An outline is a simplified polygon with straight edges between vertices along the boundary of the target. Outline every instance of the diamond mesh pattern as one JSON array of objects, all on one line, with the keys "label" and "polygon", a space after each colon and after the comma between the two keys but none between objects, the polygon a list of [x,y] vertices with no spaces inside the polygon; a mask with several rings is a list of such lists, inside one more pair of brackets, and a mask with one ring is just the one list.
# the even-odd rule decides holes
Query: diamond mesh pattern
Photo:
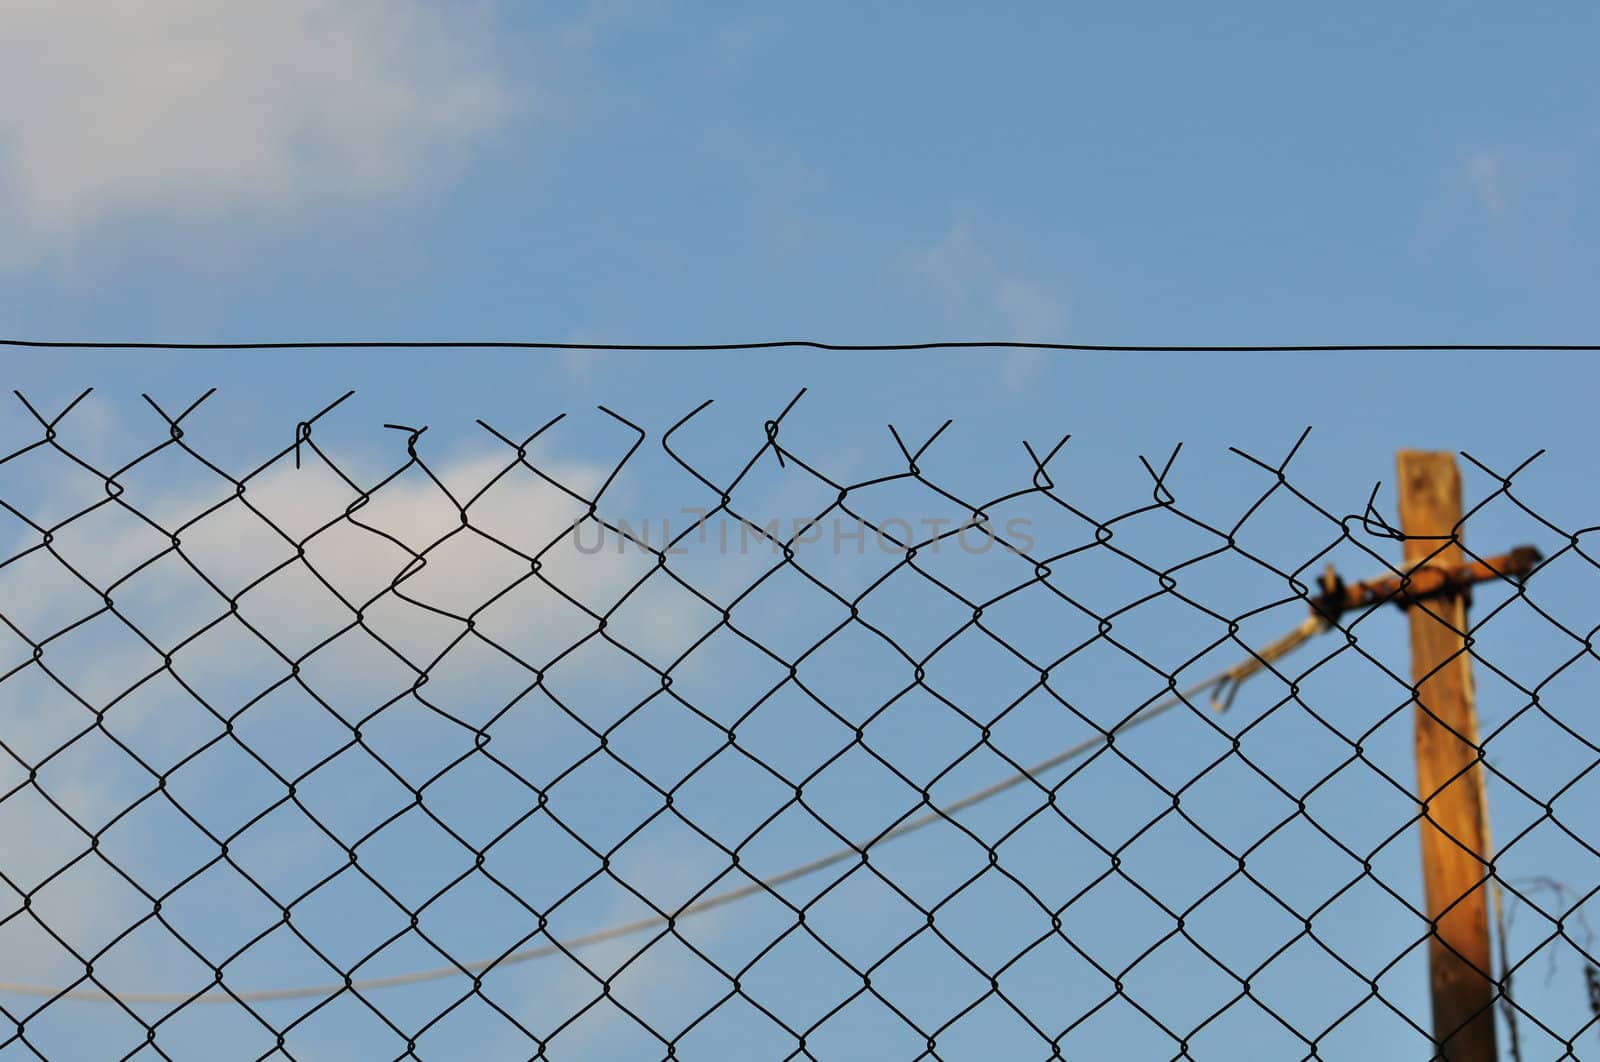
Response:
[{"label": "diamond mesh pattern", "polygon": [[[264,464],[236,475],[207,460],[175,416],[159,409],[165,437],[118,466],[92,462],[68,439],[69,409],[48,417],[24,402],[40,433],[0,462],[0,1050],[4,1058],[1423,1058],[1438,1054],[1429,1027],[1408,673],[1402,613],[1381,603],[1348,612],[1292,660],[1262,649],[1304,616],[1323,563],[1393,574],[1401,535],[1376,512],[1324,508],[1277,463],[1246,456],[1260,486],[1225,523],[1213,498],[1180,505],[1171,468],[1147,465],[1149,501],[1110,518],[1090,516],[1052,473],[1063,449],[1033,450],[1022,487],[972,498],[933,477],[929,441],[900,447],[896,469],[846,483],[780,443],[781,414],[745,446],[695,437],[687,416],[663,436],[652,475],[696,515],[650,526],[615,495],[649,435],[610,413],[627,453],[607,469],[551,459],[546,426],[523,438],[484,425],[498,448],[465,493],[406,427],[404,460],[386,475],[363,478],[312,437],[325,408]],[[1559,529],[1513,492],[1515,476],[1480,468],[1492,482],[1459,538],[1526,534],[1549,554],[1529,579],[1480,587],[1470,629],[1497,851],[1484,876],[1503,902],[1496,1018],[1521,1059],[1579,1058],[1600,1048],[1600,962],[1590,924],[1600,886],[1600,743],[1591,532]],[[1206,701],[1212,674],[1245,658],[1260,665],[1225,714]],[[776,481],[816,525],[766,519]]]}]

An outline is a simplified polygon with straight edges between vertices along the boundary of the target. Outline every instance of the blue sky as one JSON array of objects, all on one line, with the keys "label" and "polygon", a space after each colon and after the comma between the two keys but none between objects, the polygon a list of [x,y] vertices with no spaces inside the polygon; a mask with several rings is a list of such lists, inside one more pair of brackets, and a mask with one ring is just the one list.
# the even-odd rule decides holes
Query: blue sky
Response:
[{"label": "blue sky", "polygon": [[[1591,287],[1600,234],[1592,197],[1600,146],[1590,44],[1600,18],[1588,5],[1292,8],[1259,3],[1162,8],[1016,4],[999,13],[944,5],[743,5],[286,2],[251,13],[201,0],[163,0],[118,14],[75,0],[0,15],[0,334],[21,338],[189,340],[435,338],[684,343],[791,337],[867,342],[994,338],[1125,344],[1585,342],[1600,333]],[[218,387],[187,424],[195,448],[238,476],[282,450],[298,422],[351,388],[357,394],[316,427],[316,441],[370,483],[404,462],[403,438],[380,424],[429,425],[422,453],[466,480],[507,455],[473,420],[520,438],[563,411],[539,455],[585,483],[621,455],[628,434],[593,408],[603,403],[649,431],[649,442],[611,496],[623,517],[660,517],[707,495],[659,450],[660,433],[708,397],[717,401],[683,431],[684,452],[724,477],[761,444],[763,423],[808,388],[782,429],[784,444],[847,483],[904,470],[886,423],[915,445],[954,417],[927,460],[931,478],[967,497],[1025,486],[1032,469],[1021,446],[1073,436],[1054,466],[1062,492],[1099,519],[1146,503],[1151,488],[1138,456],[1160,463],[1182,442],[1173,477],[1180,502],[1220,525],[1271,484],[1227,446],[1278,461],[1310,424],[1292,479],[1333,513],[1358,513],[1400,447],[1462,449],[1501,473],[1547,449],[1517,483],[1532,508],[1567,530],[1597,524],[1586,494],[1595,371],[1586,356],[1522,354],[1126,355],[1025,352],[646,354],[455,351],[245,353],[5,352],[4,379],[49,415],[91,384],[96,393],[66,421],[83,453],[110,469],[165,436],[141,392],[171,411]],[[1331,525],[1289,506],[1262,514],[1255,547],[1293,568],[1326,546]],[[11,503],[70,511],[99,488],[16,463],[0,482]],[[1468,542],[1488,550],[1560,539],[1502,503],[1474,519]],[[1587,763],[1567,738],[1534,729],[1501,738],[1508,770]],[[1512,671],[1539,679],[1556,667],[1555,645],[1531,619],[1494,643]],[[817,485],[768,466],[748,489],[764,515],[799,515]],[[139,484],[145,504],[174,514],[201,497],[204,475],[180,462]],[[344,1013],[305,1033],[295,1057],[355,1057],[365,1017]],[[266,472],[287,513],[343,508],[335,485]],[[1582,624],[1588,567],[1573,557],[1546,591],[1552,610]],[[1592,862],[1551,840],[1524,867],[1593,887]],[[283,953],[246,972],[252,986],[327,980],[327,969]],[[1582,1022],[1571,955],[1538,1003],[1572,1026]],[[1343,1050],[1413,1058],[1391,1026],[1356,1022]],[[1323,974],[1306,958],[1281,1003],[1313,1022]],[[1196,974],[1175,961],[1141,987],[1181,1011]],[[54,1033],[61,1058],[122,1044],[128,1030],[108,1024],[92,1049],[76,1020]],[[702,697],[731,696],[753,663],[701,662]],[[1249,781],[1204,798],[1220,822],[1248,823]],[[583,1057],[633,1057],[625,1021],[599,1028]],[[1152,763],[1180,773],[1198,736],[1140,744]],[[504,990],[558,1009],[564,998],[528,966]],[[19,404],[0,417],[0,454],[39,436]],[[1479,674],[1486,726],[1518,710],[1509,688]],[[1229,1031],[1231,1050],[1287,1051],[1259,1020]],[[467,1022],[441,1050],[520,1051]],[[799,637],[812,617],[766,603],[770,637]],[[1244,901],[1229,910],[1241,948],[1271,932]],[[881,898],[859,897],[838,922],[841,935],[869,929]],[[661,836],[641,869],[670,887],[673,837]],[[1353,829],[1396,808],[1355,802],[1325,812]],[[1310,771],[1313,739],[1290,731],[1282,771]],[[624,915],[603,897],[573,914],[576,933]],[[938,880],[939,851],[915,851],[902,866],[908,880]],[[1180,661],[1186,637],[1144,628],[1140,645]],[[793,826],[767,868],[825,843]],[[1495,804],[1497,835],[1513,835],[1528,809],[1511,796]],[[719,922],[716,939],[735,951],[767,923]],[[426,728],[396,730],[394,757],[428,752]],[[913,727],[896,747],[913,760],[945,748]],[[1414,963],[1394,990],[1413,1014],[1425,1013]],[[436,953],[388,954],[382,973],[438,964]],[[400,496],[392,519],[422,519],[422,487]],[[650,754],[693,744],[662,719]],[[1110,671],[1085,687],[1110,705],[1125,694]],[[1145,865],[1151,880],[1184,881],[1172,854]],[[670,638],[647,623],[633,633],[670,659]],[[195,797],[219,801],[229,775],[221,764]],[[1395,880],[1415,884],[1410,848],[1397,843]],[[881,502],[922,516],[929,500],[907,492]],[[1404,625],[1373,617],[1397,661]],[[1082,1041],[1091,1058],[1140,1022]],[[1125,591],[1110,571],[1080,576],[1112,597]],[[1182,549],[1153,529],[1138,540],[1154,554]],[[216,929],[228,892],[196,900]],[[349,675],[327,680],[358,700],[374,691]],[[869,1021],[853,1049],[890,1051]],[[608,688],[588,673],[573,680],[599,706]],[[1368,674],[1362,702],[1368,712],[1389,694]],[[1258,633],[1263,641],[1299,617],[1281,609]],[[171,1035],[217,1038],[233,1017]],[[886,799],[865,776],[836,791]],[[1469,500],[1493,490],[1487,476],[1468,469]],[[746,1014],[727,1037],[772,1031]],[[861,573],[836,557],[821,564],[846,582]],[[731,801],[708,796],[700,814],[715,822]],[[1346,574],[1368,574],[1376,562],[1353,554]],[[805,737],[801,716],[773,740]],[[1035,637],[1048,609],[1018,622]],[[160,969],[156,945],[133,968]],[[1033,848],[1017,857],[1048,877]],[[6,524],[7,551],[28,535]]]},{"label": "blue sky", "polygon": [[[1586,191],[1597,147],[1585,46],[1596,15],[1579,3],[1512,12],[1483,5],[1293,11],[1265,3],[1171,10],[1014,5],[1006,15],[941,6],[813,9],[803,17],[776,6],[613,4],[472,5],[465,14],[409,4],[423,25],[353,7],[310,49],[321,4],[299,4],[257,28],[236,17],[190,33],[221,49],[254,32],[255,55],[232,55],[226,76],[189,55],[178,17],[114,26],[143,49],[80,32],[80,49],[44,52],[98,65],[73,95],[14,107],[12,180],[23,188],[10,228],[43,228],[12,260],[0,321],[50,334],[141,333],[217,338],[264,333],[699,338],[795,333],[882,338],[1033,333],[1147,342],[1496,338],[1565,341],[1593,324],[1583,279],[1596,252]],[[82,12],[55,5],[18,17],[12,78],[50,76],[23,63]],[[300,57],[298,83],[271,65],[273,47]],[[112,109],[101,86],[115,78],[121,101]],[[141,121],[144,102],[166,118]]]}]

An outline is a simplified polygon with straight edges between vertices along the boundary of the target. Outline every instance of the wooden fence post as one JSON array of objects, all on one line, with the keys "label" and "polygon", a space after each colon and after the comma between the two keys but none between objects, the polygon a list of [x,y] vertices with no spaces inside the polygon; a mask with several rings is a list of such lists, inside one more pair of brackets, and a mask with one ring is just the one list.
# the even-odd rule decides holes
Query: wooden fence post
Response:
[{"label": "wooden fence post", "polygon": [[[1427,808],[1420,826],[1427,915],[1436,928],[1427,941],[1434,1036],[1439,1044],[1438,1057],[1449,1062],[1497,1062],[1494,998],[1488,918],[1487,824],[1479,757],[1480,742],[1469,657],[1465,650],[1466,594],[1457,593],[1412,604],[1409,613],[1413,680],[1416,686],[1415,727],[1418,796]],[[1453,453],[1402,451],[1397,455],[1400,517],[1406,571],[1427,559],[1429,565],[1459,565],[1463,559],[1458,541],[1448,541],[1462,519],[1460,474]]]}]

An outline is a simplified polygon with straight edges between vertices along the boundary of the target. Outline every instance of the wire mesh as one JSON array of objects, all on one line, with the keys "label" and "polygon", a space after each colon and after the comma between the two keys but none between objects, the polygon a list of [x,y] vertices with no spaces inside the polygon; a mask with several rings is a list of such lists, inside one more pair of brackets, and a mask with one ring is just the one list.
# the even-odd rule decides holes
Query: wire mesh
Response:
[{"label": "wire mesh", "polygon": [[[1417,702],[1394,598],[1309,619],[1323,564],[1396,576],[1401,535],[1369,501],[1354,515],[1320,505],[1278,462],[1236,453],[1258,481],[1250,494],[1178,503],[1172,465],[1144,464],[1149,501],[1108,518],[1090,516],[1052,474],[1065,446],[1029,447],[1021,486],[979,498],[933,477],[935,435],[914,448],[897,433],[893,471],[841,480],[782,441],[792,404],[745,440],[693,438],[695,410],[659,438],[605,410],[625,452],[609,465],[574,460],[549,446],[554,421],[523,437],[481,425],[495,449],[463,462],[428,456],[421,429],[397,425],[404,457],[370,476],[320,446],[313,430],[339,401],[297,425],[290,444],[237,475],[209,460],[182,427],[205,397],[173,416],[152,401],[164,436],[119,465],[92,461],[70,439],[69,407],[50,417],[22,399],[38,435],[0,463],[0,1055],[9,1058],[1442,1058],[1429,1016],[1411,723]],[[1487,719],[1481,745],[1497,842],[1477,887],[1499,891],[1494,1003],[1506,1058],[1578,1058],[1600,1046],[1600,959],[1588,922],[1600,885],[1592,559],[1583,537],[1541,517],[1512,491],[1515,476],[1478,466],[1491,487],[1451,539],[1480,561],[1508,528],[1526,529],[1547,554],[1532,573],[1479,586],[1466,634]],[[625,470],[647,452],[677,474],[676,524],[617,494]]]}]

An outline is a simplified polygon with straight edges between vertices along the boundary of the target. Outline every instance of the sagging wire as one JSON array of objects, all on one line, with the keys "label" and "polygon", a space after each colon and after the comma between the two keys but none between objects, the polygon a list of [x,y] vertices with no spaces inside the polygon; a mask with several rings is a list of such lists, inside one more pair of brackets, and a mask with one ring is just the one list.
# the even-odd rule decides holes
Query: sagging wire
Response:
[{"label": "sagging wire", "polygon": [[[906,821],[870,839],[687,905],[671,915],[659,914],[617,924],[563,941],[522,949],[500,956],[365,980],[252,991],[146,992],[107,993],[88,989],[55,989],[32,984],[0,983],[0,994],[80,1001],[149,1004],[244,1004],[318,997],[419,984],[532,961],[653,930],[674,928],[680,919],[706,913],[850,860],[865,860],[871,847],[915,833],[1031,781],[1089,752],[1109,746],[1113,738],[1207,695],[1214,710],[1227,711],[1243,683],[1318,635],[1336,627],[1338,617],[1350,609],[1392,602],[1405,606],[1428,597],[1458,591],[1473,582],[1523,576],[1542,559],[1536,549],[1524,546],[1508,554],[1448,570],[1421,565],[1403,574],[1346,586],[1330,567],[1321,580],[1323,595],[1311,600],[1311,614],[1296,627],[1236,665],[1141,708],[1105,732],[1079,742],[1023,770]],[[1504,909],[1497,895],[1497,916],[1504,958]]]},{"label": "sagging wire", "polygon": [[[911,834],[994,798],[1027,782],[1038,784],[1039,777],[1087,753],[1106,746],[1108,740],[1209,694],[1213,701],[1225,686],[1236,692],[1237,684],[1266,665],[1254,655],[1250,661],[1205,679],[1141,709],[1108,730],[1077,743],[1021,771],[908,820],[860,844],[847,846],[779,873],[690,904],[672,915],[654,915],[606,927],[565,941],[528,948],[498,957],[358,981],[241,992],[213,991],[199,993],[157,992],[118,992],[115,997],[99,990],[79,989],[60,990],[37,985],[0,983],[0,993],[76,1001],[151,1004],[240,1004],[331,996],[343,992],[399,987],[444,979],[459,974],[472,976],[491,969],[537,960],[570,950],[586,948],[650,930],[667,928],[684,918],[709,912],[850,860],[864,860],[870,848]],[[1320,622],[1314,627],[1308,621],[1263,650],[1277,660],[1327,626]]]}]

